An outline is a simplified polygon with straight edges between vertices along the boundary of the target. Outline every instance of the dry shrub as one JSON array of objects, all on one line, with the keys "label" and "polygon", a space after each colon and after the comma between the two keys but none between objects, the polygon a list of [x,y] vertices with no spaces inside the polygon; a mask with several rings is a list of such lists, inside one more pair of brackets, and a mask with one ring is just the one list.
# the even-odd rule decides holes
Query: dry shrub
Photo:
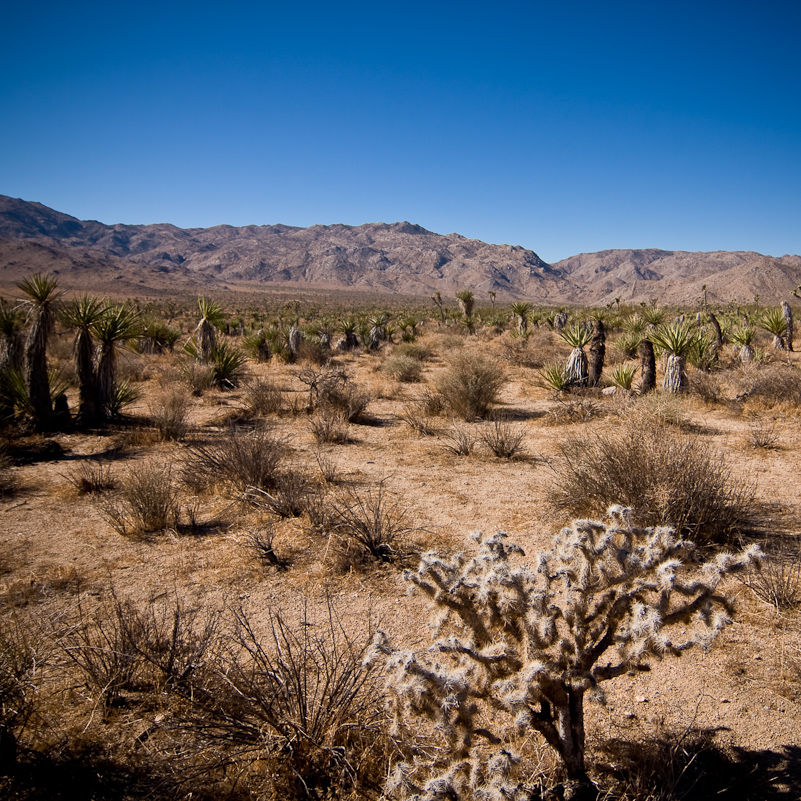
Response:
[{"label": "dry shrub", "polygon": [[478,351],[465,349],[452,356],[446,369],[436,379],[436,388],[451,413],[466,421],[485,418],[492,404],[498,401],[501,389],[506,381],[506,375],[491,356]]},{"label": "dry shrub", "polygon": [[365,558],[387,562],[393,561],[398,555],[396,546],[401,536],[414,530],[408,521],[405,507],[401,498],[390,493],[382,481],[376,485],[361,489],[349,488],[333,501],[331,509],[334,528],[340,542],[340,549],[350,564],[361,563]]},{"label": "dry shrub", "polygon": [[274,526],[268,525],[262,527],[257,530],[252,530],[247,533],[245,543],[245,547],[252,552],[255,556],[263,565],[276,568],[279,572],[287,569],[289,565],[288,560],[279,557],[276,552],[274,546],[275,534]]},{"label": "dry shrub", "polygon": [[17,482],[16,477],[13,471],[13,464],[12,460],[4,450],[0,450],[0,497],[5,497],[13,495],[17,489]]},{"label": "dry shrub", "polygon": [[597,515],[617,502],[632,507],[639,518],[649,525],[670,525],[699,545],[732,541],[752,524],[753,487],[734,476],[724,457],[696,435],[683,435],[665,426],[640,425],[626,427],[618,433],[593,435],[579,434],[570,436],[560,445],[561,459],[554,465],[555,477],[549,492],[550,503],[558,511],[572,517]]},{"label": "dry shrub", "polygon": [[182,378],[189,388],[192,395],[198,397],[213,386],[215,382],[215,372],[213,367],[191,358],[183,359],[179,362],[179,368]]},{"label": "dry shrub", "polygon": [[336,484],[338,480],[338,466],[336,461],[328,454],[318,450],[315,454],[315,459],[319,469],[322,480],[327,484]]},{"label": "dry shrub", "polygon": [[684,431],[689,431],[693,428],[691,420],[685,408],[684,400],[679,394],[664,392],[651,392],[636,399],[636,403],[626,406],[627,415],[631,425],[644,427],[655,426],[665,426],[674,428]]},{"label": "dry shrub", "polygon": [[397,418],[405,423],[415,432],[423,436],[430,436],[435,433],[435,429],[427,411],[427,404],[425,399],[416,399],[405,402],[396,416]]},{"label": "dry shrub", "polygon": [[131,466],[119,481],[119,489],[115,493],[98,496],[97,503],[99,510],[108,523],[122,536],[147,534],[174,528],[178,525],[180,510],[178,492],[173,481],[171,465],[151,460],[147,460]]},{"label": "dry shrub", "polygon": [[524,444],[525,434],[523,429],[502,417],[496,417],[489,426],[482,429],[479,435],[482,441],[494,455],[500,458],[510,459],[522,456],[525,452]]},{"label": "dry shrub", "polygon": [[801,373],[797,368],[784,364],[772,364],[774,365],[752,366],[739,381],[738,399],[747,400],[766,407],[771,407],[779,405],[786,405],[794,407],[801,405]]},{"label": "dry shrub", "polygon": [[761,543],[765,556],[760,565],[751,567],[745,582],[755,594],[759,598],[781,612],[797,607],[801,602],[801,541],[798,537],[775,535]]},{"label": "dry shrub", "polygon": [[471,454],[476,444],[476,439],[469,429],[458,426],[454,424],[449,430],[443,432],[441,446],[446,453],[458,456],[467,456]]},{"label": "dry shrub", "polygon": [[280,414],[283,410],[283,393],[271,379],[261,378],[246,383],[243,388],[242,397],[247,413],[254,416],[265,416],[271,414]]},{"label": "dry shrub", "polygon": [[91,458],[77,463],[65,476],[66,480],[74,487],[79,494],[96,494],[113,490],[116,486],[116,482],[112,475],[109,460]]},{"label": "dry shrub", "polygon": [[775,449],[778,445],[778,435],[776,431],[776,421],[771,419],[766,419],[757,417],[749,424],[748,441],[751,447],[766,450]]},{"label": "dry shrub", "polygon": [[8,775],[16,763],[18,739],[35,712],[43,661],[44,643],[34,636],[31,626],[24,624],[18,617],[10,617],[3,620],[0,629],[0,776]]},{"label": "dry shrub", "polygon": [[433,354],[431,348],[422,343],[417,342],[413,343],[401,343],[394,347],[391,355],[413,359],[419,362],[424,362],[430,359]]},{"label": "dry shrub", "polygon": [[245,612],[237,611],[226,649],[219,649],[192,681],[191,714],[179,722],[179,728],[203,749],[211,745],[218,751],[219,759],[234,758],[241,777],[250,764],[266,784],[257,797],[305,801],[310,799],[379,798],[387,766],[387,738],[382,732],[384,720],[379,671],[364,664],[371,631],[356,636],[347,631],[330,601],[321,620],[310,620],[305,612],[299,622],[290,620],[279,610],[270,610],[266,631],[257,631]]},{"label": "dry shrub", "polygon": [[256,508],[286,519],[299,517],[305,512],[310,491],[312,486],[310,481],[301,473],[294,471],[288,471],[276,474],[272,487],[268,490],[252,487],[248,490],[247,499]]},{"label": "dry shrub", "polygon": [[541,338],[533,333],[523,336],[509,333],[500,339],[498,347],[502,358],[513,366],[534,369],[542,368],[546,364]]},{"label": "dry shrub", "polygon": [[285,439],[277,436],[267,428],[260,428],[249,431],[233,428],[224,438],[213,444],[189,448],[183,471],[184,482],[198,489],[226,484],[236,492],[242,492],[251,487],[268,490],[275,486],[279,467],[286,455],[288,447]]},{"label": "dry shrub", "polygon": [[766,797],[760,791],[766,789],[754,786],[759,780],[755,777],[753,766],[738,761],[714,742],[715,731],[692,728],[673,732],[661,726],[655,737],[644,740],[634,741],[618,739],[607,740],[599,744],[599,760],[596,766],[597,783],[603,792],[597,797],[612,801],[704,801],[716,797],[745,799]]},{"label": "dry shrub", "polygon": [[421,380],[422,372],[422,365],[420,361],[414,358],[396,354],[392,354],[382,365],[380,370],[395,380],[402,383],[416,383]]},{"label": "dry shrub", "polygon": [[308,420],[310,430],[318,444],[345,444],[350,441],[347,421],[343,415],[335,409],[323,408],[315,412]]},{"label": "dry shrub", "polygon": [[597,403],[590,399],[566,400],[557,399],[556,403],[548,409],[548,414],[544,421],[545,423],[553,426],[566,425],[585,422],[603,416],[603,410]]},{"label": "dry shrub", "polygon": [[705,403],[710,405],[722,403],[725,399],[723,380],[721,374],[717,372],[707,372],[699,370],[692,370],[688,376],[688,388],[690,393],[698,397]]},{"label": "dry shrub", "polygon": [[177,387],[168,387],[156,395],[149,403],[149,411],[151,419],[162,440],[183,440],[188,430],[188,417],[190,406],[190,400],[185,391]]},{"label": "dry shrub", "polygon": [[154,600],[141,606],[119,599],[113,591],[110,596],[91,610],[84,602],[79,603],[74,618],[62,623],[54,633],[55,639],[68,661],[78,671],[104,713],[121,702],[125,694],[158,694],[168,690],[188,688],[190,676],[203,661],[218,639],[221,617],[220,612],[187,606],[176,597]]},{"label": "dry shrub", "polygon": [[318,369],[308,368],[298,372],[298,378],[309,387],[309,399],[307,410],[312,411],[320,409],[332,410],[338,413],[348,422],[358,422],[363,415],[370,400],[370,395],[361,392],[353,383],[347,371],[337,368],[328,366]]}]

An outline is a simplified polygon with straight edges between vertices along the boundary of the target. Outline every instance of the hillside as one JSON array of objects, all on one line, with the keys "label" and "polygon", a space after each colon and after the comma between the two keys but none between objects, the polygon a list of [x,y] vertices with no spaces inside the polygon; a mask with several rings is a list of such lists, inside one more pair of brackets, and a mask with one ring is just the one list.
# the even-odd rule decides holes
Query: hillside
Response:
[{"label": "hillside", "polygon": [[82,221],[41,204],[0,196],[0,283],[6,287],[33,271],[55,271],[67,284],[101,290],[197,291],[208,288],[278,285],[312,289],[337,289],[427,296],[438,290],[446,297],[468,287],[485,299],[491,290],[502,300],[525,298],[539,304],[607,304],[615,301],[640,302],[655,297],[664,302],[695,302],[705,285],[711,302],[748,302],[757,294],[765,302],[777,302],[801,283],[801,256],[770,257],[751,252],[696,253],[655,250],[612,250],[577,255],[549,266],[536,253],[518,246],[488,244],[456,234],[440,235],[408,222],[298,227],[276,224],[183,229],[169,224],[129,225]]}]

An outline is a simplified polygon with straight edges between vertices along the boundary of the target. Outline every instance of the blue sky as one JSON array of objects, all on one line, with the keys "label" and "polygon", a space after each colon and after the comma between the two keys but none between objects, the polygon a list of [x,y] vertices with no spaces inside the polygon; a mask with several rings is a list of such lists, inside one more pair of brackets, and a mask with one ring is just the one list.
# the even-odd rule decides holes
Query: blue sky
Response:
[{"label": "blue sky", "polygon": [[753,250],[775,256],[801,251],[801,0],[749,2],[460,2],[357,2],[99,3],[17,3],[5,12],[0,42],[0,193],[42,203],[82,219],[130,223],[170,222],[183,227],[282,223],[298,225],[410,220],[434,231],[529,247],[547,261],[601,249],[654,247],[681,250]]}]

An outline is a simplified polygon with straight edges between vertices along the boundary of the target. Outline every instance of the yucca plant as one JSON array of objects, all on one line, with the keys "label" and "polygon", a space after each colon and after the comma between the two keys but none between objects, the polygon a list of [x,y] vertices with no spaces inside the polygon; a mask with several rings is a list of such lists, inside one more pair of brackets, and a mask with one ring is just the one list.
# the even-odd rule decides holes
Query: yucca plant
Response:
[{"label": "yucca plant", "polygon": [[342,349],[347,351],[355,349],[358,345],[358,340],[356,334],[358,322],[351,314],[339,323],[338,330],[342,336]]},{"label": "yucca plant", "polygon": [[82,425],[93,425],[98,420],[98,406],[97,375],[95,371],[96,346],[94,339],[94,328],[100,321],[106,309],[104,301],[85,294],[66,306],[61,318],[65,324],[77,330],[73,351],[76,372],[79,385],[79,418]]},{"label": "yucca plant", "polygon": [[749,325],[746,325],[734,330],[730,335],[731,342],[738,348],[738,356],[742,364],[748,364],[754,360],[756,353],[754,347],[756,332],[755,328]]},{"label": "yucca plant", "polygon": [[636,357],[643,335],[644,327],[637,331],[631,330],[624,331],[613,343],[614,348],[626,359],[632,359]]},{"label": "yucca plant", "polygon": [[226,342],[219,342],[212,351],[210,365],[214,372],[214,382],[218,387],[225,388],[234,387],[244,375],[247,362],[247,357],[245,353]]},{"label": "yucca plant", "polygon": [[612,372],[612,380],[615,385],[626,391],[631,391],[634,378],[638,369],[637,366],[629,364],[618,364]]},{"label": "yucca plant", "polygon": [[769,333],[773,336],[773,349],[786,350],[786,338],[788,330],[787,321],[781,308],[771,308],[764,311],[758,321],[758,326]]},{"label": "yucca plant", "polygon": [[116,391],[117,351],[127,342],[138,336],[140,329],[138,312],[131,304],[114,304],[106,308],[102,316],[92,327],[93,332],[100,344],[100,352],[97,364],[97,407],[100,414],[112,414],[111,408]]},{"label": "yucca plant", "polygon": [[547,389],[551,389],[557,393],[568,392],[571,384],[564,365],[555,363],[546,365],[536,372],[542,381],[538,385]]},{"label": "yucca plant", "polygon": [[23,319],[18,309],[4,300],[0,298],[0,373],[9,368],[22,370],[24,362]]},{"label": "yucca plant", "polygon": [[216,331],[222,327],[224,320],[224,312],[219,304],[204,297],[198,297],[198,307],[201,317],[196,329],[197,349],[198,359],[207,364],[212,358],[212,354],[216,344]]},{"label": "yucca plant", "polygon": [[459,303],[460,308],[464,316],[469,319],[471,318],[475,302],[474,293],[470,290],[462,290],[456,293],[456,297]]},{"label": "yucca plant", "polygon": [[588,377],[588,360],[584,348],[590,341],[592,337],[591,331],[583,325],[575,324],[562,329],[559,334],[564,341],[573,348],[568,360],[565,370],[570,383],[578,385],[585,385]]},{"label": "yucca plant", "polygon": [[648,338],[655,348],[668,356],[666,370],[663,382],[663,389],[668,392],[675,393],[685,388],[687,384],[685,365],[687,354],[692,346],[697,333],[688,322],[675,322],[661,327],[651,332]]},{"label": "yucca plant", "polygon": [[30,327],[25,347],[25,375],[28,397],[31,405],[35,426],[41,430],[50,430],[53,424],[53,407],[49,382],[46,351],[48,342],[55,329],[58,302],[62,294],[58,287],[57,279],[52,276],[37,273],[16,285],[28,298],[25,302],[29,308],[28,319]]},{"label": "yucca plant", "polygon": [[172,351],[175,344],[178,340],[180,336],[179,332],[160,320],[149,319],[142,324],[141,332],[139,341],[140,351],[147,354],[158,354],[162,353],[166,350]]},{"label": "yucca plant", "polygon": [[716,338],[711,337],[707,332],[699,332],[694,338],[687,352],[687,361],[692,365],[698,369],[707,372],[711,369],[717,358]]},{"label": "yucca plant", "polygon": [[523,334],[527,331],[528,324],[531,311],[531,304],[524,302],[516,302],[511,307],[511,313],[516,319],[517,329],[518,333]]}]

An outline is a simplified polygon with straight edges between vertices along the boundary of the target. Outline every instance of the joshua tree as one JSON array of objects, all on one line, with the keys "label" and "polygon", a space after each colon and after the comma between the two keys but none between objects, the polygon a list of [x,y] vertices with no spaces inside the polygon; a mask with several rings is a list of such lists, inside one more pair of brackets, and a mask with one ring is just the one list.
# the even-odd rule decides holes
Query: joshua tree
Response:
[{"label": "joshua tree", "polygon": [[470,290],[462,290],[456,293],[456,297],[459,303],[460,308],[465,317],[469,320],[471,318],[475,302],[474,297],[474,293]]},{"label": "joshua tree", "polygon": [[438,289],[431,298],[431,299],[438,308],[439,309],[440,317],[441,324],[445,324],[446,321],[444,309],[444,304],[441,295],[441,293]]},{"label": "joshua tree", "polygon": [[36,427],[41,430],[49,430],[53,424],[53,410],[48,373],[46,351],[48,342],[54,331],[58,301],[62,293],[58,289],[58,284],[56,278],[37,273],[17,284],[18,288],[28,296],[27,304],[29,308],[28,318],[30,327],[25,347],[25,374],[26,386]]},{"label": "joshua tree", "polygon": [[203,297],[198,297],[198,306],[201,318],[196,329],[197,345],[197,358],[204,363],[209,363],[216,346],[216,331],[221,328],[224,318],[224,313],[220,305]]},{"label": "joshua tree", "polygon": [[23,318],[17,309],[0,298],[0,374],[10,369],[22,371],[24,363],[24,342],[22,334],[23,328]]},{"label": "joshua tree", "polygon": [[652,305],[642,309],[635,319],[640,321],[642,336],[639,346],[641,378],[640,393],[644,395],[656,388],[656,365],[654,349],[650,335],[662,321],[664,317],[664,313],[655,306],[656,299],[652,299]]},{"label": "joshua tree", "polygon": [[104,302],[88,295],[84,295],[65,307],[62,317],[65,323],[77,330],[73,351],[75,365],[79,386],[79,418],[82,425],[93,425],[98,419],[98,405],[97,376],[95,370],[96,347],[93,338],[94,327],[100,322],[106,309]]},{"label": "joshua tree", "polygon": [[605,334],[604,325],[602,319],[596,318],[593,324],[592,340],[590,346],[590,351],[588,371],[588,385],[594,387],[600,385],[604,365],[605,355]]},{"label": "joshua tree", "polygon": [[494,311],[496,299],[496,292],[491,290],[487,292],[490,299],[492,308]]},{"label": "joshua tree", "polygon": [[772,308],[766,309],[759,319],[758,323],[759,327],[771,334],[773,337],[772,345],[774,349],[781,350],[786,350],[787,323],[782,309],[778,308]]},{"label": "joshua tree", "polygon": [[506,535],[478,536],[481,551],[471,558],[462,553],[447,559],[431,552],[425,555],[417,572],[405,571],[405,579],[430,599],[437,617],[437,641],[422,654],[395,650],[380,632],[375,639],[374,658],[385,659],[397,733],[403,733],[416,716],[434,722],[440,748],[421,749],[413,761],[398,765],[388,781],[387,794],[424,801],[431,799],[534,797],[514,771],[513,745],[537,733],[556,751],[567,777],[564,799],[597,798],[586,772],[584,707],[585,695],[603,702],[602,682],[648,670],[651,662],[699,647],[706,648],[731,621],[732,604],[718,589],[725,575],[745,570],[762,555],[756,547],[734,556],[725,553],[694,569],[687,566],[695,548],[668,527],[639,528],[632,524],[630,510],[613,506],[608,522],[581,520],[562,530],[551,548],[526,565],[522,549],[504,542]]},{"label": "joshua tree", "polygon": [[791,352],[793,351],[793,314],[790,306],[786,301],[782,301],[782,312],[786,326],[786,334],[785,338],[787,346],[787,350]]},{"label": "joshua tree", "polygon": [[370,328],[368,338],[368,345],[371,350],[375,350],[379,347],[381,342],[387,339],[387,326],[389,322],[388,314],[380,313],[370,318],[369,321]]},{"label": "joshua tree", "polygon": [[356,334],[358,323],[351,315],[339,324],[338,329],[343,338],[340,341],[339,349],[347,351],[354,350],[358,345],[358,340]]},{"label": "joshua tree", "polygon": [[591,339],[591,332],[583,325],[574,324],[560,331],[560,337],[573,348],[567,363],[565,371],[570,383],[574,385],[586,385],[588,376],[588,361],[584,348]]},{"label": "joshua tree", "polygon": [[731,335],[731,340],[739,349],[739,358],[742,364],[748,364],[754,360],[755,352],[753,345],[757,331],[751,325],[746,325],[734,331]]},{"label": "joshua tree", "polygon": [[696,334],[688,322],[675,322],[657,329],[650,333],[649,338],[652,344],[668,355],[667,364],[662,388],[671,393],[678,393],[686,387],[687,380],[685,366],[687,353],[692,346]]},{"label": "joshua tree", "polygon": [[531,310],[531,305],[526,302],[516,302],[511,307],[511,313],[517,320],[517,329],[518,333],[523,334],[527,331],[529,317]]},{"label": "joshua tree", "polygon": [[108,307],[93,327],[93,331],[100,345],[100,351],[97,366],[97,408],[100,415],[108,416],[111,401],[116,388],[117,350],[125,342],[136,337],[139,331],[139,317],[135,308],[128,304],[119,304]]}]

